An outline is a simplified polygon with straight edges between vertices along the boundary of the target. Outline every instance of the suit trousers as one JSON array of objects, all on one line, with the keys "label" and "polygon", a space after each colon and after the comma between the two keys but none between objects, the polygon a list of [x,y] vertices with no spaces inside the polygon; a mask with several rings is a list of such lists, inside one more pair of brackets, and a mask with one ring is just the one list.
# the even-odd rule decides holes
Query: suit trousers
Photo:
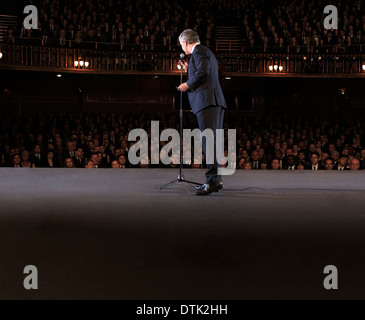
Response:
[{"label": "suit trousers", "polygon": [[[223,125],[224,119],[225,109],[219,106],[210,106],[203,109],[196,114],[197,119],[200,131],[202,132],[206,129],[210,129],[213,130],[214,136],[214,164],[207,164],[206,180],[205,183],[212,184],[222,182],[222,177],[218,173],[218,163],[216,157],[216,129],[223,129]],[[206,158],[207,158],[206,141],[205,137],[203,137],[202,142],[203,150]]]}]

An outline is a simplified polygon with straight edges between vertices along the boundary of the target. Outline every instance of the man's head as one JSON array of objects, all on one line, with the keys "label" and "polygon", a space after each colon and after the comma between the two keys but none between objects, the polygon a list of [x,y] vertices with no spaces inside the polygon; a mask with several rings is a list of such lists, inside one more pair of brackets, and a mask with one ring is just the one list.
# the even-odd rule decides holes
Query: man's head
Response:
[{"label": "man's head", "polygon": [[279,170],[280,168],[280,160],[276,158],[274,158],[271,163],[271,168],[274,170]]},{"label": "man's head", "polygon": [[288,157],[287,155],[287,162],[289,166],[293,166],[295,163],[295,157],[293,155],[289,155]]},{"label": "man's head", "polygon": [[333,170],[334,164],[332,159],[331,158],[327,158],[325,161],[325,169],[328,170]]},{"label": "man's head", "polygon": [[259,154],[258,151],[254,150],[253,152],[252,150],[251,157],[252,161],[256,162],[256,160],[257,162],[259,158]]},{"label": "man's head", "polygon": [[179,41],[182,47],[182,48],[186,55],[190,55],[195,44],[200,43],[199,34],[198,36],[197,32],[191,29],[187,29],[182,32],[179,37]]},{"label": "man's head", "polygon": [[346,155],[342,154],[340,158],[339,159],[339,163],[341,166],[345,166],[347,165],[347,161],[348,159]]},{"label": "man's head", "polygon": [[95,166],[99,164],[99,158],[97,153],[92,153],[91,158],[90,158],[93,162]]},{"label": "man's head", "polygon": [[83,157],[84,151],[83,153],[83,148],[82,147],[78,147],[76,150],[76,156],[77,156],[81,158]]},{"label": "man's head", "polygon": [[36,144],[34,148],[34,153],[36,154],[40,154],[41,152],[41,146],[38,144]]},{"label": "man's head", "polygon": [[319,153],[317,152],[312,152],[311,155],[311,160],[310,158],[312,165],[317,165],[319,160]]},{"label": "man's head", "polygon": [[355,158],[353,158],[351,162],[350,169],[353,170],[359,170],[360,168],[360,163],[359,159]]}]

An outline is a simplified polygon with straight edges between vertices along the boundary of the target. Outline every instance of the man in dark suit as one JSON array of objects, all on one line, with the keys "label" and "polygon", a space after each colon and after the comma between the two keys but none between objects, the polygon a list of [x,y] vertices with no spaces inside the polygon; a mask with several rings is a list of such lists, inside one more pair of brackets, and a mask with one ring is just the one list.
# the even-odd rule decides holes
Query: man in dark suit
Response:
[{"label": "man in dark suit", "polygon": [[311,163],[308,165],[307,165],[305,169],[310,170],[323,170],[325,169],[323,165],[319,163],[319,153],[315,151],[316,152],[312,152],[310,158]]},{"label": "man in dark suit", "polygon": [[[189,63],[180,61],[179,64],[187,70],[188,74],[188,81],[180,85],[177,89],[188,93],[189,100],[193,113],[196,115],[199,127],[202,133],[205,129],[211,129],[216,137],[216,129],[223,129],[223,123],[226,104],[224,96],[219,82],[218,63],[216,58],[210,49],[200,44],[199,36],[194,30],[188,29],[180,34],[179,39],[182,48],[186,55],[191,55]],[[223,187],[222,177],[218,173],[218,164],[215,156],[212,164],[207,164],[206,181],[202,186],[196,188],[196,195],[206,195],[211,193],[220,191]],[[207,156],[206,140],[203,136],[203,149],[206,156]],[[208,150],[208,154],[213,154],[213,150]]]}]

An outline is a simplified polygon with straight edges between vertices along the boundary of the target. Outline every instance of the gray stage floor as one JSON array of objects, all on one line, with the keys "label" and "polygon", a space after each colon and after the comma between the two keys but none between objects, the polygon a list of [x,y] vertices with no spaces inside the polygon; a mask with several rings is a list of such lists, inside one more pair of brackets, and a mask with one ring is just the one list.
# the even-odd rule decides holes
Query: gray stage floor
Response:
[{"label": "gray stage floor", "polygon": [[[224,178],[226,188],[221,192],[205,197],[195,197],[192,187],[182,182],[164,190],[159,190],[160,186],[176,178],[179,170],[137,169],[133,170],[93,169],[20,169],[0,168],[0,299],[365,299],[365,172],[289,171],[241,171]],[[23,286],[25,265],[36,265],[39,273],[39,290],[27,291]],[[339,290],[326,291],[323,286],[324,268],[329,264],[338,267]],[[203,182],[204,170],[184,170],[186,179]]]}]

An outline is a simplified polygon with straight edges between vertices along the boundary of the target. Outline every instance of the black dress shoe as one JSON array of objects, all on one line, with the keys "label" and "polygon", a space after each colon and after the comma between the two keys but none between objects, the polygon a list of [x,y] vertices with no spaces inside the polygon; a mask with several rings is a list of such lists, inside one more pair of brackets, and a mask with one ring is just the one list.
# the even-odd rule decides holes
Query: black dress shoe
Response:
[{"label": "black dress shoe", "polygon": [[224,186],[223,182],[219,182],[215,184],[215,190],[216,188],[215,192],[218,192],[224,188]]},{"label": "black dress shoe", "polygon": [[207,184],[205,184],[201,186],[201,188],[196,191],[196,195],[207,195],[213,192],[215,192],[215,189],[213,185]]},{"label": "black dress shoe", "polygon": [[[219,182],[215,184],[211,184],[209,185],[213,188],[213,192],[218,192],[224,188],[224,186],[223,182]],[[200,186],[195,186],[194,188],[196,191],[201,190],[204,188],[205,184],[204,184]]]}]

